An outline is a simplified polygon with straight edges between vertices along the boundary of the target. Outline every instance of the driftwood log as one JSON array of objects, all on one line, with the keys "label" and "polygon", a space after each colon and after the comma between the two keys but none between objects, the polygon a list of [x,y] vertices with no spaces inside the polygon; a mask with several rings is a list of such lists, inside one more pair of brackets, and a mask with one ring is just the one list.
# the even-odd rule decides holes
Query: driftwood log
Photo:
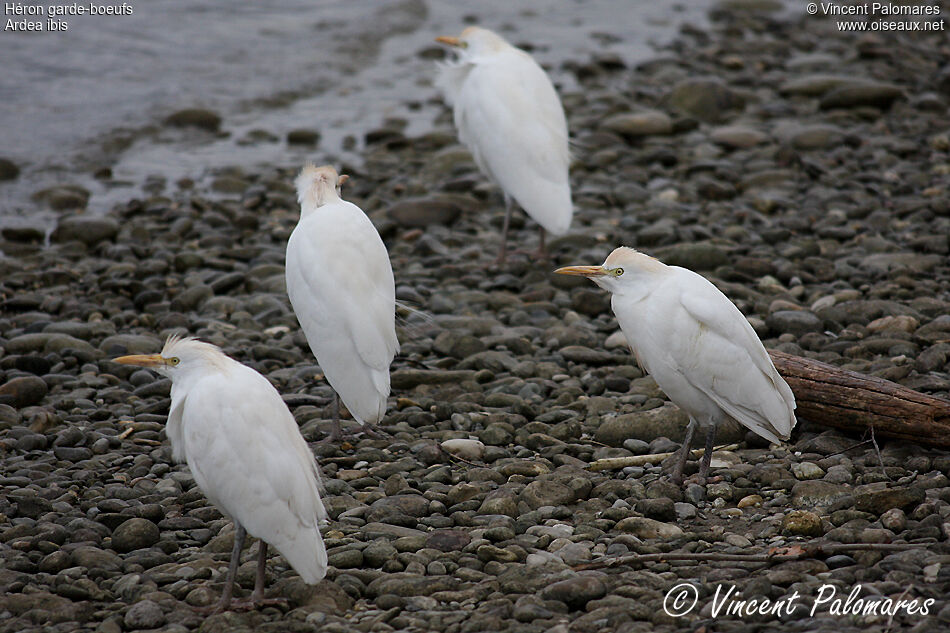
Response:
[{"label": "driftwood log", "polygon": [[915,391],[890,381],[839,368],[829,364],[776,351],[769,350],[777,371],[784,377],[795,396],[797,405],[796,416],[801,420],[807,420],[817,424],[864,434],[871,427],[876,436],[906,440],[930,446],[946,448],[950,447],[950,401]]}]

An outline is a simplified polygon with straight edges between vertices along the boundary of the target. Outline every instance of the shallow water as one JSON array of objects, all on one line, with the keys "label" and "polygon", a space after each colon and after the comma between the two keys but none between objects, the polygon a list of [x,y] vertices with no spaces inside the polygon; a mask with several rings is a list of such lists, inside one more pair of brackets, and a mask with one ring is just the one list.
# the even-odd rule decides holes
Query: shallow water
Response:
[{"label": "shallow water", "polygon": [[[564,59],[586,60],[597,51],[613,52],[630,64],[647,59],[685,23],[703,24],[709,1],[672,4],[661,2],[618,3],[614,0],[482,0],[472,3],[426,0],[276,0],[266,3],[196,2],[192,0],[131,1],[133,15],[60,17],[68,22],[67,32],[17,33],[0,31],[0,56],[4,68],[0,81],[0,155],[12,159],[22,170],[16,181],[0,183],[0,225],[51,226],[58,214],[31,200],[31,193],[54,184],[76,184],[90,190],[89,212],[103,212],[115,203],[143,195],[142,184],[149,179],[151,193],[172,193],[179,178],[199,179],[215,168],[235,166],[250,170],[270,165],[292,167],[310,158],[319,162],[357,161],[363,135],[389,116],[408,120],[407,136],[426,131],[442,109],[431,81],[435,62],[419,53],[432,48],[434,35],[457,33],[473,22],[497,30],[517,44],[532,43],[533,52],[563,89],[572,89],[572,77],[559,68]],[[208,107],[223,118],[220,134],[167,128],[160,123],[169,114],[186,107]],[[322,138],[316,147],[288,146],[285,133],[298,127],[318,130]],[[251,130],[264,130],[274,139],[245,142]],[[94,172],[109,167],[112,177],[95,179]],[[343,149],[347,135],[357,140]]]}]

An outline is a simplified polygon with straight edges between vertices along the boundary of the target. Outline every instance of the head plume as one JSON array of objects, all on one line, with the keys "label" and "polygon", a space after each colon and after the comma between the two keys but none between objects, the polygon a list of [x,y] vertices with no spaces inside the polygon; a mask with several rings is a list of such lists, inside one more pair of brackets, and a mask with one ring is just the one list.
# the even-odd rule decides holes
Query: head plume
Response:
[{"label": "head plume", "polygon": [[338,175],[334,167],[327,165],[318,167],[311,163],[307,163],[300,172],[295,182],[298,195],[298,201],[304,209],[315,208],[322,206],[339,198],[339,187],[347,177]]}]

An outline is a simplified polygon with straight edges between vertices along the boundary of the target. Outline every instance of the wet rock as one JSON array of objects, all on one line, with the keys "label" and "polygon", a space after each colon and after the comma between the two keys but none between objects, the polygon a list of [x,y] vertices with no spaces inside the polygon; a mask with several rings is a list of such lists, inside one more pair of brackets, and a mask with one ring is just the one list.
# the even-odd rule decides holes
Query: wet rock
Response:
[{"label": "wet rock", "polygon": [[718,78],[694,78],[683,80],[674,86],[669,97],[670,104],[673,108],[704,122],[715,123],[725,121],[732,111],[740,109],[744,106],[744,98],[730,88]]},{"label": "wet rock", "polygon": [[35,519],[52,510],[52,504],[44,498],[37,495],[35,491],[30,489],[12,490],[8,495],[9,500],[16,504],[16,509],[19,516],[32,518]]},{"label": "wet rock", "polygon": [[320,134],[316,130],[301,128],[291,130],[287,134],[287,143],[291,145],[301,145],[314,146],[320,141]]},{"label": "wet rock", "polygon": [[467,532],[460,530],[436,530],[429,535],[425,542],[426,547],[438,550],[444,552],[460,551],[471,542],[471,537]]},{"label": "wet rock", "polygon": [[164,123],[169,126],[176,127],[195,127],[216,133],[219,130],[222,120],[218,114],[210,110],[198,108],[190,108],[178,111],[172,114],[165,119]]},{"label": "wet rock", "polygon": [[779,136],[793,147],[802,150],[814,150],[823,149],[834,146],[842,142],[844,135],[841,129],[835,126],[827,124],[811,124],[809,125],[795,125],[788,129],[778,131]]},{"label": "wet rock", "polygon": [[896,85],[870,81],[868,82],[855,82],[839,86],[825,93],[819,103],[821,109],[842,108],[849,108],[867,106],[882,108],[887,108],[896,100],[903,96],[903,91]]},{"label": "wet rock", "polygon": [[825,471],[818,466],[818,465],[811,462],[804,462],[800,463],[793,463],[791,469],[796,478],[800,480],[807,480],[820,479],[825,476]]},{"label": "wet rock", "polygon": [[400,201],[388,209],[387,216],[400,226],[408,228],[424,228],[432,224],[452,225],[471,204],[460,204],[457,198],[444,198],[417,198]]},{"label": "wet rock", "polygon": [[618,522],[614,528],[619,531],[632,534],[642,539],[662,539],[667,540],[677,538],[683,534],[683,530],[675,525],[643,517],[628,517]]},{"label": "wet rock", "polygon": [[147,335],[127,334],[119,334],[107,337],[100,343],[100,349],[109,356],[114,356],[138,354],[152,354],[157,353],[161,350],[163,343],[159,338]]},{"label": "wet rock", "polygon": [[710,138],[716,143],[724,146],[728,148],[739,149],[746,149],[766,142],[769,139],[767,135],[753,128],[739,125],[723,126],[716,128],[710,132]]},{"label": "wet rock", "polygon": [[156,603],[150,600],[142,600],[131,606],[126,612],[123,620],[126,627],[133,630],[142,629],[155,629],[161,626],[166,622],[166,618],[160,606]]},{"label": "wet rock", "polygon": [[782,533],[787,535],[821,537],[824,532],[822,526],[821,518],[816,514],[812,512],[799,510],[795,510],[788,513],[782,521]]},{"label": "wet rock", "polygon": [[605,129],[625,136],[634,137],[671,134],[673,130],[672,120],[665,113],[653,110],[613,115],[604,120],[601,125]]},{"label": "wet rock", "polygon": [[797,337],[799,337],[810,332],[819,332],[823,331],[823,324],[822,319],[812,312],[803,310],[779,310],[769,315],[766,319],[766,324],[773,332],[780,333],[789,333]]},{"label": "wet rock", "polygon": [[481,461],[485,451],[485,446],[480,440],[466,439],[452,439],[441,442],[441,445],[444,450],[449,453],[471,461]]},{"label": "wet rock", "polygon": [[432,370],[410,369],[398,369],[391,372],[391,384],[393,389],[408,390],[420,385],[432,385],[467,381],[474,379],[475,372],[470,370]]},{"label": "wet rock", "polygon": [[480,506],[478,510],[478,514],[489,515],[506,515],[515,518],[519,515],[517,500],[513,492],[503,489],[490,492]]},{"label": "wet rock", "polygon": [[19,167],[11,160],[0,156],[0,181],[4,181],[16,179],[20,172]]},{"label": "wet rock", "polygon": [[112,540],[112,547],[117,551],[123,553],[150,547],[158,542],[160,538],[160,532],[157,526],[151,521],[141,518],[132,518],[123,522],[113,531]]},{"label": "wet rock", "polygon": [[51,240],[55,242],[64,242],[78,240],[90,246],[95,245],[103,241],[114,239],[118,232],[119,226],[115,220],[107,217],[79,216],[66,216],[60,220],[51,235]]},{"label": "wet rock", "polygon": [[582,610],[589,602],[602,598],[606,593],[606,586],[600,578],[593,576],[579,575],[574,577],[550,584],[541,591],[541,598],[548,600],[556,600],[568,605],[572,610]]},{"label": "wet rock", "polygon": [[879,515],[893,508],[909,510],[924,501],[925,495],[924,491],[918,488],[908,487],[874,490],[855,490],[855,509]]},{"label": "wet rock", "polygon": [[792,490],[792,501],[798,507],[827,509],[843,502],[847,502],[851,497],[851,492],[848,487],[819,480],[810,480],[796,483]]},{"label": "wet rock", "polygon": [[[419,495],[413,494],[390,496],[375,501],[370,507],[370,511],[366,515],[366,520],[372,522],[391,522],[397,525],[403,525],[401,517],[420,517],[425,515],[428,509],[428,501]],[[415,526],[414,518],[410,525]]]},{"label": "wet rock", "polygon": [[438,576],[430,577],[420,576],[409,573],[394,573],[380,576],[367,585],[367,595],[371,597],[388,594],[406,597],[432,594],[441,591],[451,591],[456,589],[459,581],[453,577],[447,576]]},{"label": "wet rock", "polygon": [[34,376],[25,376],[11,379],[0,387],[0,403],[9,405],[16,408],[21,408],[37,404],[48,394],[48,388],[46,384],[41,378]]},{"label": "wet rock", "polygon": [[701,271],[712,270],[729,262],[730,258],[728,251],[721,247],[710,242],[696,242],[687,244],[681,244],[657,250],[657,256],[666,264],[672,266],[680,266],[695,271]]},{"label": "wet rock", "polygon": [[69,210],[76,211],[85,209],[90,196],[89,191],[82,187],[75,185],[60,185],[36,192],[31,197],[35,201],[44,203],[54,210]]},{"label": "wet rock", "polygon": [[807,96],[819,96],[831,90],[847,84],[853,81],[851,77],[841,75],[821,74],[810,74],[787,81],[779,87],[779,91],[784,95]]},{"label": "wet rock", "polygon": [[557,506],[569,504],[576,498],[574,492],[567,486],[557,481],[543,481],[539,480],[529,483],[522,492],[520,496],[521,500],[528,505],[531,509],[535,509],[545,506]]}]

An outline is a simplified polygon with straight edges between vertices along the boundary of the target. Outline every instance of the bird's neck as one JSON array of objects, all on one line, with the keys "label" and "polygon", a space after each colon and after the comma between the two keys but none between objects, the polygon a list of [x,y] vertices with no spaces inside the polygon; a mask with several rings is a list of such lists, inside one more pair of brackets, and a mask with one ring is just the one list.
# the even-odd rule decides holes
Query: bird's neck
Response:
[{"label": "bird's neck", "polygon": [[307,201],[302,205],[301,218],[308,216],[319,211],[322,207],[342,201],[333,191],[332,193],[313,201]]}]

